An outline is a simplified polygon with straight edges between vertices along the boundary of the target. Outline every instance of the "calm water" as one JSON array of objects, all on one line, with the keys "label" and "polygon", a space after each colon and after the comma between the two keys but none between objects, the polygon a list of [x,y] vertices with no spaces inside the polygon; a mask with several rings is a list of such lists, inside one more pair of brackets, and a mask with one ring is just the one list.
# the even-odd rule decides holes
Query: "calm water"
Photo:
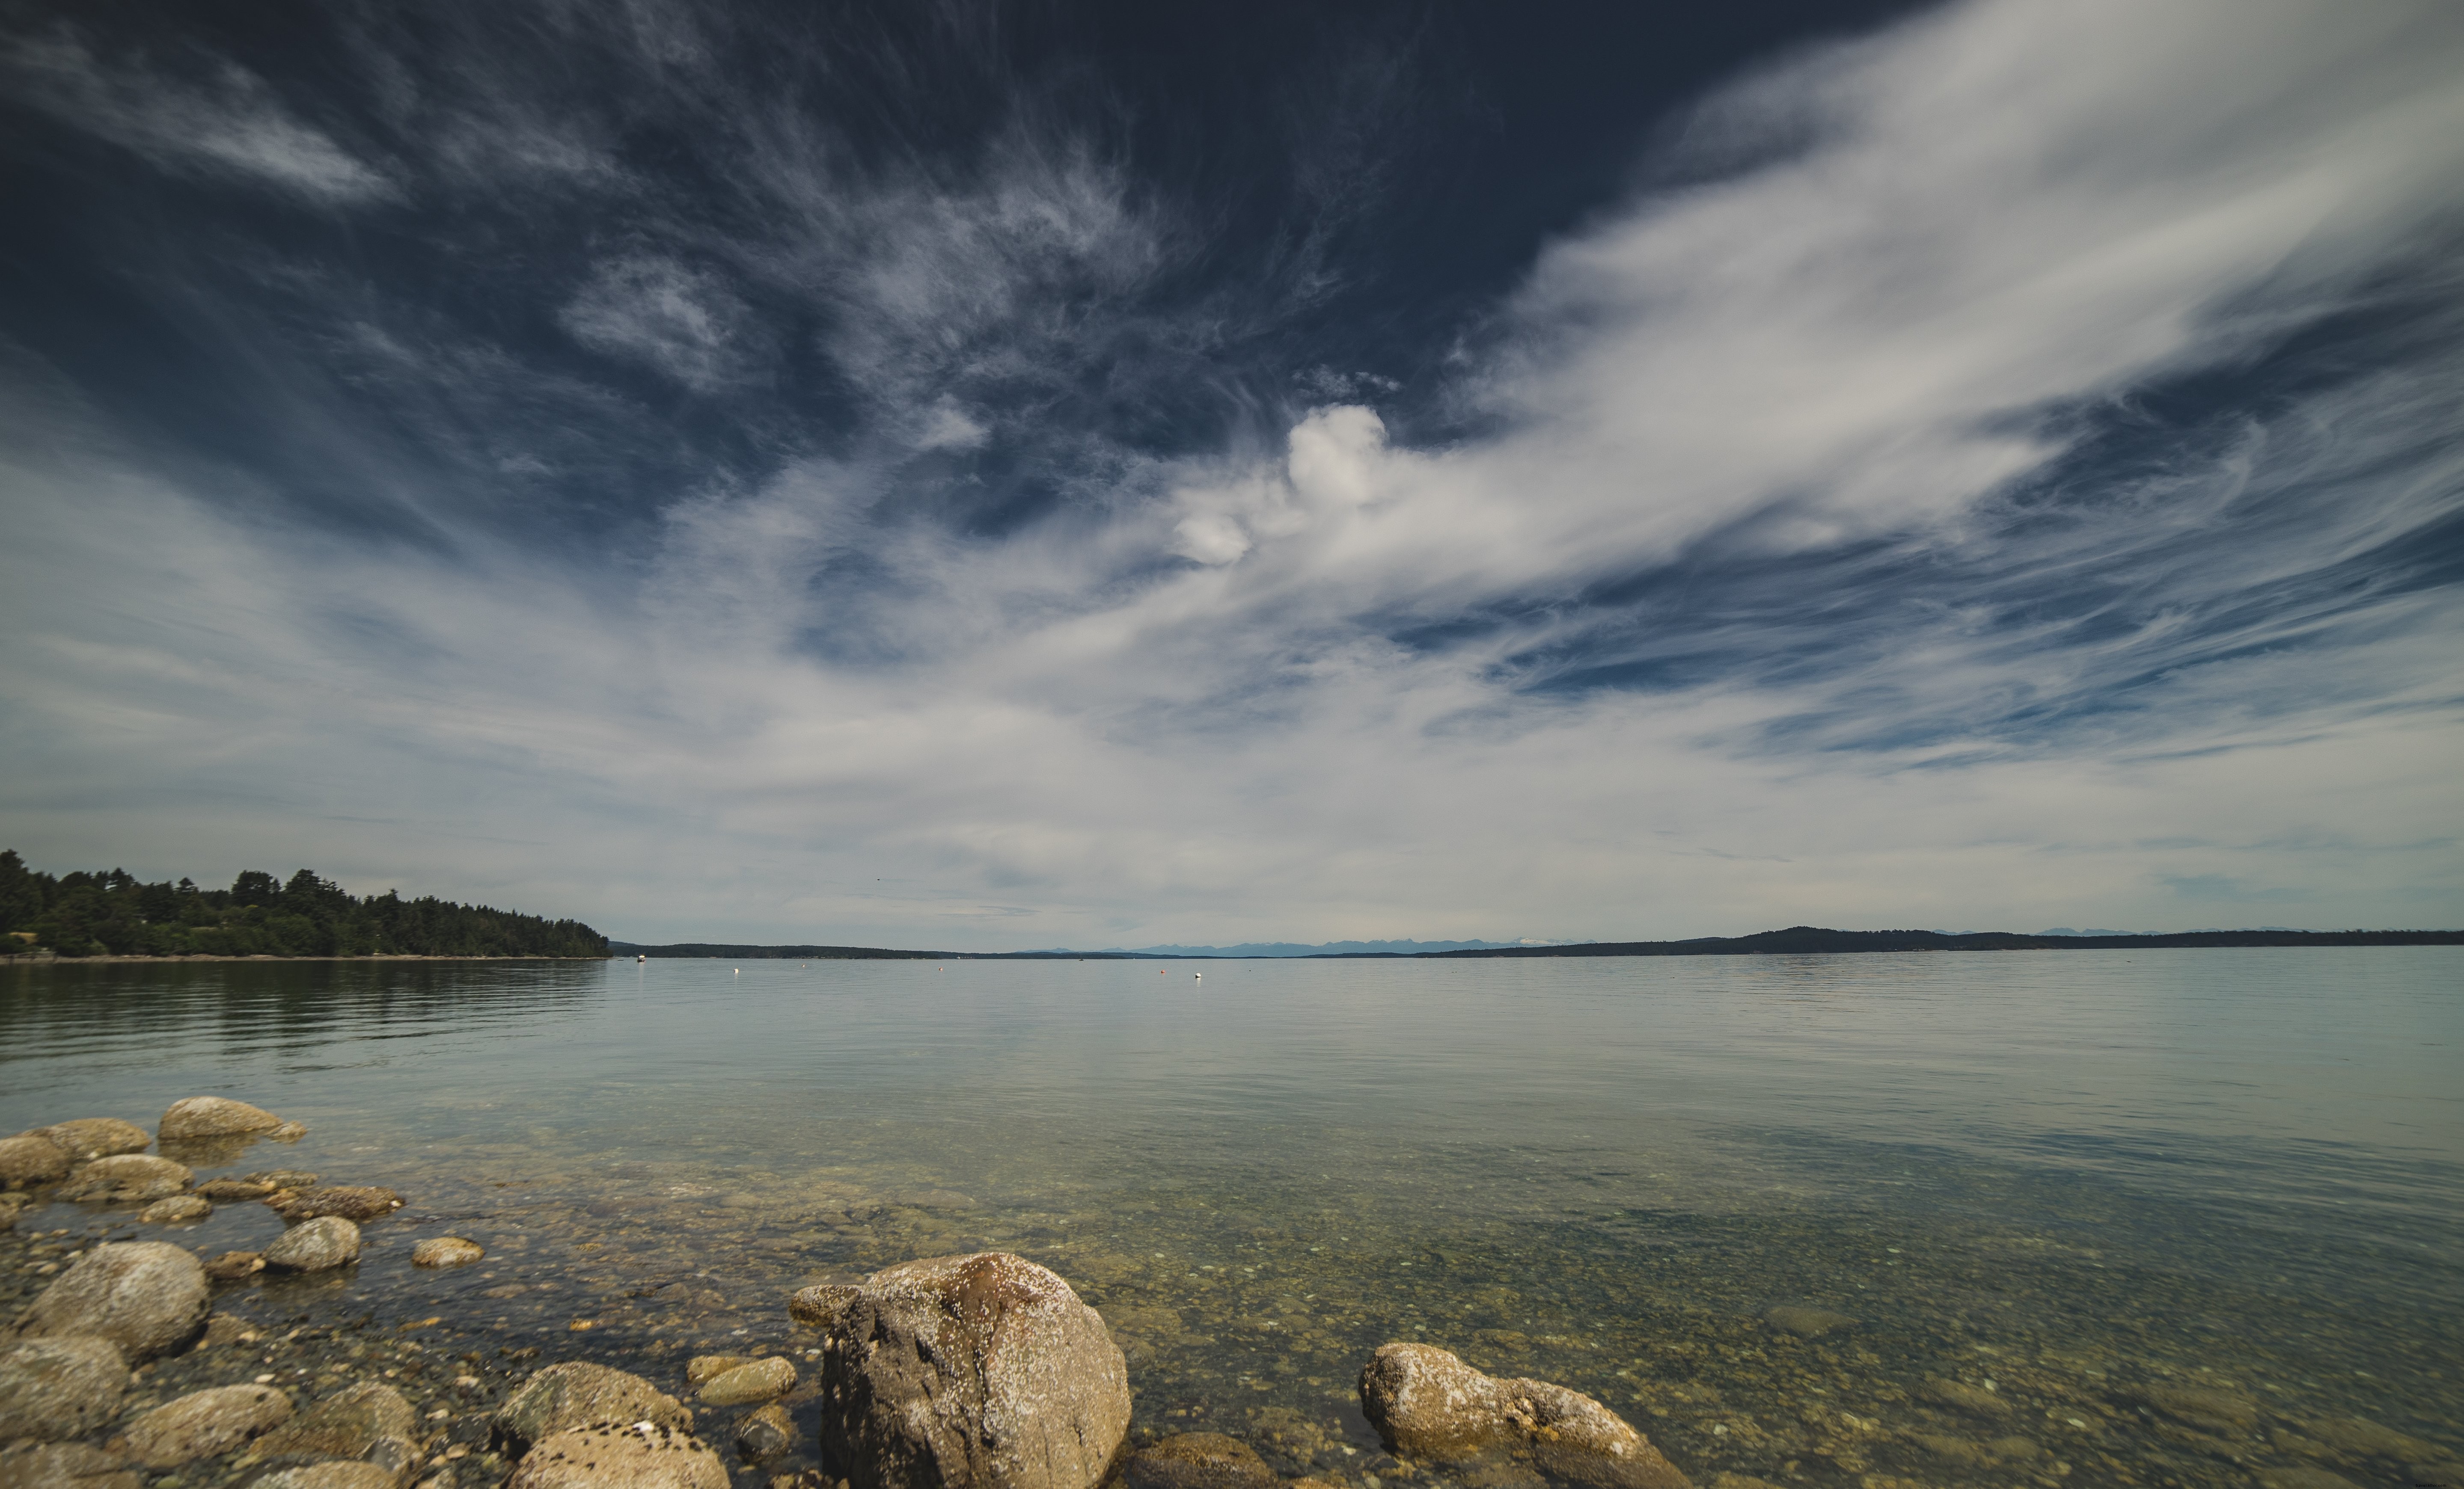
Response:
[{"label": "calm water", "polygon": [[[1804,1484],[2207,1483],[2331,1489],[2280,1472],[2329,1470],[2359,1485],[2451,1481],[2464,1439],[2464,950],[2363,949],[1433,962],[1118,962],[124,965],[0,971],[0,1132],[88,1114],[152,1122],[177,1096],[226,1093],[310,1124],[307,1139],[231,1155],[227,1171],[290,1166],[406,1194],[353,1278],[255,1285],[222,1305],[295,1315],[341,1308],[660,1373],[716,1345],[795,1348],[784,1294],[906,1258],[999,1244],[1052,1265],[1102,1308],[1130,1355],[1141,1428],[1208,1427],[1248,1436],[1286,1472],[1393,1477],[1353,1405],[1351,1380],[1376,1343],[1424,1338],[1494,1372],[1555,1379],[1609,1401],[1705,1486],[1724,1472]],[[255,1246],[280,1228],[261,1206],[231,1205],[181,1240],[216,1251]],[[412,1272],[409,1243],[441,1233],[480,1239],[488,1262],[457,1273]],[[1855,1325],[1804,1339],[1766,1316],[1791,1306],[1852,1316]],[[90,1227],[121,1217],[55,1206],[21,1228]]]}]

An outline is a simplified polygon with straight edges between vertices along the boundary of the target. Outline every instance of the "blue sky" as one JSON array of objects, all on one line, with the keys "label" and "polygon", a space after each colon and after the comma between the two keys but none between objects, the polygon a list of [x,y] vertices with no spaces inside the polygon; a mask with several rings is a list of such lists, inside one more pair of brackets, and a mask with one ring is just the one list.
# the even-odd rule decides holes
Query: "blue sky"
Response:
[{"label": "blue sky", "polygon": [[35,864],[221,879],[252,866],[579,915],[622,937],[871,942],[966,949],[1389,938],[1637,938],[1829,926],[2451,926],[2463,923],[2464,12],[2441,0],[1995,0],[1948,6],[1491,7],[510,4],[21,7],[5,23],[0,297],[0,838]]}]

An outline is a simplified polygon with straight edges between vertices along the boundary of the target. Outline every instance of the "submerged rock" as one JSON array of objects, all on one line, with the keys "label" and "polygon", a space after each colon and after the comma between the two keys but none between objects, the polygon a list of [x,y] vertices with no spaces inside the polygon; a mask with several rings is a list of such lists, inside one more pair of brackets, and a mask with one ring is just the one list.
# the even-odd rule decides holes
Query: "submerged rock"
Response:
[{"label": "submerged rock", "polygon": [[257,1252],[234,1251],[223,1253],[204,1264],[209,1279],[219,1281],[236,1281],[265,1271],[267,1264],[263,1256]]},{"label": "submerged rock", "polygon": [[968,1485],[976,1489],[1091,1489],[1109,1470],[1125,1437],[1131,1412],[1125,1363],[1099,1318],[1058,1275],[1012,1254],[990,1252],[906,1262],[867,1277],[825,1336],[822,1374],[823,1447],[855,1489],[900,1489],[909,1484]]},{"label": "submerged rock", "polygon": [[28,1206],[29,1200],[25,1194],[0,1190],[0,1232],[12,1231],[19,1216]]},{"label": "submerged rock", "polygon": [[2334,1447],[2352,1454],[2425,1464],[2451,1457],[2449,1452],[2441,1446],[2393,1430],[2374,1422],[2355,1417],[2336,1417],[2314,1420],[2307,1425],[2311,1434]]},{"label": "submerged rock", "polygon": [[11,1489],[142,1489],[143,1479],[120,1456],[83,1443],[65,1442],[50,1444],[20,1442],[0,1450],[0,1484]]},{"label": "submerged rock", "polygon": [[1252,1448],[1237,1439],[1217,1433],[1185,1433],[1167,1436],[1129,1457],[1125,1470],[1126,1489],[1271,1489],[1278,1477]]},{"label": "submerged rock", "polygon": [[604,1421],[563,1431],[542,1439],[521,1459],[504,1489],[729,1489],[729,1474],[718,1455],[688,1433],[648,1422]]},{"label": "submerged rock", "polygon": [[414,1456],[417,1413],[408,1401],[394,1388],[377,1383],[366,1383],[346,1389],[315,1404],[309,1411],[270,1431],[257,1440],[253,1451],[261,1459],[275,1460],[287,1457],[351,1459],[381,1467],[397,1477]]},{"label": "submerged rock", "polygon": [[197,1096],[175,1102],[164,1114],[158,1127],[158,1136],[165,1142],[236,1136],[269,1132],[283,1126],[283,1119],[249,1104],[220,1097]]},{"label": "submerged rock", "polygon": [[263,1201],[291,1224],[324,1217],[339,1217],[356,1222],[380,1217],[401,1208],[405,1202],[397,1193],[385,1188],[356,1186],[323,1186],[305,1190],[288,1189],[277,1191]]},{"label": "submerged rock", "polygon": [[429,1268],[446,1268],[465,1265],[483,1259],[486,1251],[475,1242],[459,1237],[442,1237],[420,1241],[412,1250],[411,1260],[414,1266]]},{"label": "submerged rock", "polygon": [[180,1194],[158,1200],[142,1210],[136,1217],[140,1222],[151,1224],[187,1224],[199,1222],[209,1217],[213,1207],[206,1198],[193,1194]]},{"label": "submerged rock", "polygon": [[1806,1338],[1815,1338],[1855,1327],[1859,1321],[1850,1316],[1830,1310],[1783,1304],[1767,1310],[1763,1317],[1772,1327]]},{"label": "submerged rock", "polygon": [[142,1154],[122,1154],[94,1160],[74,1171],[57,1195],[63,1200],[112,1203],[143,1202],[184,1193],[194,1185],[194,1174],[188,1168],[165,1158]]},{"label": "submerged rock", "polygon": [[117,1345],[95,1335],[20,1340],[0,1346],[0,1441],[22,1438],[49,1441],[84,1435],[111,1422],[129,1385],[129,1368]]},{"label": "submerged rock", "polygon": [[253,1480],[248,1489],[396,1489],[401,1477],[398,1471],[368,1461],[325,1461],[280,1470]]},{"label": "submerged rock", "polygon": [[697,1398],[713,1406],[736,1406],[770,1401],[793,1390],[797,1382],[797,1370],[787,1359],[774,1356],[738,1365],[710,1378],[700,1389]]},{"label": "submerged rock", "polygon": [[779,1456],[794,1445],[796,1432],[792,1419],[784,1407],[774,1403],[764,1406],[750,1413],[738,1423],[735,1436],[735,1445],[740,1457],[748,1464],[759,1464]]},{"label": "submerged rock", "polygon": [[306,1189],[316,1187],[319,1181],[319,1174],[305,1171],[278,1169],[252,1172],[241,1176],[240,1182],[264,1185],[266,1193],[284,1189]]},{"label": "submerged rock", "polygon": [[195,1193],[209,1200],[220,1202],[245,1201],[261,1199],[275,1193],[277,1186],[266,1182],[226,1177],[204,1182],[197,1186]]},{"label": "submerged rock", "polygon": [[44,1136],[68,1154],[73,1161],[85,1162],[104,1157],[143,1151],[153,1141],[143,1128],[116,1118],[90,1118],[73,1120],[35,1130],[35,1135]]},{"label": "submerged rock", "polygon": [[73,1160],[63,1149],[38,1133],[28,1133],[0,1139],[0,1184],[11,1189],[56,1180],[69,1172]]},{"label": "submerged rock", "polygon": [[2139,1398],[2175,1421],[2209,1432],[2226,1434],[2244,1434],[2255,1430],[2258,1418],[2256,1402],[2248,1397],[2231,1391],[2210,1388],[2161,1386],[2148,1386],[2138,1391]]},{"label": "submerged rock", "polygon": [[1929,1402],[1979,1415],[2004,1417],[2011,1415],[2013,1408],[1995,1392],[1951,1379],[1929,1377],[1919,1386],[1918,1394]]},{"label": "submerged rock", "polygon": [[508,1457],[520,1457],[536,1443],[555,1434],[603,1421],[647,1422],[683,1433],[692,1427],[692,1412],[647,1379],[602,1365],[576,1361],[552,1366],[534,1374],[494,1415],[492,1436]]},{"label": "submerged rock", "polygon": [[262,1256],[264,1265],[271,1270],[301,1272],[326,1270],[354,1262],[361,1254],[362,1238],[358,1226],[348,1219],[329,1215],[293,1227],[268,1246]]},{"label": "submerged rock", "polygon": [[54,1337],[89,1334],[111,1340],[133,1366],[185,1346],[202,1330],[209,1303],[206,1276],[198,1259],[180,1247],[161,1241],[98,1245],[36,1298],[14,1327],[21,1335]]},{"label": "submerged rock", "polygon": [[1642,1434],[1591,1397],[1536,1379],[1492,1379],[1434,1346],[1397,1343],[1381,1346],[1360,1376],[1363,1412],[1397,1456],[1460,1462],[1497,1449],[1529,1460],[1552,1477],[1599,1489],[1691,1489],[1686,1479]]},{"label": "submerged rock", "polygon": [[233,1385],[189,1393],[140,1416],[126,1431],[127,1452],[145,1467],[160,1470],[173,1469],[193,1460],[227,1454],[258,1434],[290,1419],[294,1410],[286,1393],[265,1385]]}]

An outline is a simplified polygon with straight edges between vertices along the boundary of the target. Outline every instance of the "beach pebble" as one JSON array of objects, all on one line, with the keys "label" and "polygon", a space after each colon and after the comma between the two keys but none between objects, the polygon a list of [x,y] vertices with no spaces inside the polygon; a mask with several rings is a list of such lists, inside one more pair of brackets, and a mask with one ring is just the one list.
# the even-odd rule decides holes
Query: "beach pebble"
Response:
[{"label": "beach pebble", "polygon": [[0,1441],[28,1438],[49,1441],[83,1435],[111,1422],[129,1385],[129,1369],[119,1347],[111,1340],[91,1336],[62,1336],[20,1340],[0,1346]]},{"label": "beach pebble", "polygon": [[212,1205],[207,1198],[194,1194],[180,1194],[158,1200],[140,1211],[136,1217],[140,1222],[151,1224],[187,1224],[198,1222],[209,1217],[212,1212]]},{"label": "beach pebble", "polygon": [[738,1406],[772,1400],[795,1389],[798,1373],[790,1361],[775,1356],[737,1366],[709,1379],[699,1390],[698,1399],[713,1406]]},{"label": "beach pebble", "polygon": [[494,1439],[508,1457],[520,1457],[533,1444],[558,1433],[602,1421],[649,1422],[658,1427],[689,1432],[693,1412],[640,1376],[590,1362],[574,1361],[552,1366],[536,1373],[497,1410],[493,1422]]},{"label": "beach pebble", "polygon": [[688,1433],[647,1422],[605,1421],[561,1432],[539,1441],[521,1460],[504,1489],[728,1489],[729,1474],[718,1455]]},{"label": "beach pebble", "polygon": [[360,1255],[362,1242],[360,1229],[350,1219],[329,1215],[293,1227],[268,1246],[262,1255],[264,1265],[271,1270],[299,1272],[326,1270],[354,1262]]},{"label": "beach pebble", "polygon": [[735,1446],[741,1459],[748,1464],[759,1464],[779,1456],[793,1446],[796,1436],[793,1421],[785,1408],[773,1403],[751,1412],[738,1423],[735,1435]]},{"label": "beach pebble", "polygon": [[84,1443],[66,1442],[40,1444],[24,1440],[0,1450],[0,1484],[12,1489],[141,1489],[143,1478],[119,1456]]},{"label": "beach pebble", "polygon": [[137,1203],[184,1193],[193,1186],[194,1174],[188,1168],[167,1159],[144,1154],[122,1154],[97,1159],[75,1170],[56,1195],[62,1200],[113,1203]]},{"label": "beach pebble", "polygon": [[88,1252],[37,1297],[16,1325],[19,1334],[33,1336],[96,1335],[112,1341],[133,1366],[187,1344],[202,1329],[210,1302],[202,1262],[186,1249],[163,1241],[103,1244]]},{"label": "beach pebble", "polygon": [[1454,1461],[1474,1457],[1491,1448],[1511,1447],[1554,1478],[1600,1489],[1686,1489],[1687,1480],[1643,1435],[1596,1401],[1562,1387],[1535,1380],[1489,1378],[1442,1349],[1419,1344],[1393,1343],[1380,1347],[1360,1376],[1360,1397],[1365,1415],[1397,1456]]},{"label": "beach pebble", "polygon": [[1272,1489],[1278,1478],[1254,1450],[1237,1439],[1217,1433],[1187,1433],[1169,1435],[1131,1456],[1125,1469],[1126,1489]]},{"label": "beach pebble", "polygon": [[235,1281],[256,1275],[266,1269],[266,1262],[261,1253],[242,1251],[233,1251],[221,1254],[204,1264],[209,1279],[220,1281]]},{"label": "beach pebble", "polygon": [[275,1193],[277,1187],[266,1182],[226,1177],[207,1181],[198,1185],[195,1193],[209,1200],[221,1202],[259,1200]]},{"label": "beach pebble", "polygon": [[143,1151],[153,1141],[143,1128],[116,1118],[75,1119],[35,1130],[37,1135],[43,1136],[64,1150],[73,1161],[82,1162],[109,1156]]},{"label": "beach pebble", "polygon": [[287,1457],[353,1459],[382,1465],[396,1474],[407,1466],[415,1451],[417,1412],[397,1390],[380,1383],[363,1383],[327,1397],[258,1438],[253,1451],[260,1458],[274,1460]]},{"label": "beach pebble", "polygon": [[825,1454],[857,1489],[922,1482],[997,1486],[1001,1489],[1089,1489],[1104,1477],[1127,1434],[1131,1408],[1124,1359],[1097,1316],[1058,1275],[1009,1253],[987,1252],[906,1262],[869,1276],[824,1339],[822,1441]]},{"label": "beach pebble", "polygon": [[268,1132],[284,1125],[279,1117],[249,1104],[220,1097],[197,1096],[175,1102],[164,1114],[158,1126],[158,1135],[164,1142],[232,1136]]},{"label": "beach pebble", "polygon": [[357,1222],[380,1217],[401,1208],[405,1202],[397,1193],[385,1188],[356,1186],[321,1186],[304,1190],[288,1189],[275,1192],[264,1201],[288,1222],[295,1224],[322,1217],[339,1217]]},{"label": "beach pebble", "polygon": [[68,1172],[73,1161],[65,1150],[39,1133],[28,1133],[0,1139],[0,1184],[13,1189],[56,1180]]},{"label": "beach pebble", "polygon": [[420,1241],[411,1252],[412,1265],[428,1268],[447,1268],[464,1265],[483,1259],[485,1249],[472,1240],[456,1237],[442,1237]]},{"label": "beach pebble", "polygon": [[235,1385],[198,1390],[144,1413],[126,1429],[126,1449],[132,1456],[147,1468],[165,1471],[198,1459],[229,1453],[258,1434],[288,1420],[294,1412],[290,1396],[269,1385]]},{"label": "beach pebble", "polygon": [[1815,1338],[1856,1326],[1858,1321],[1850,1316],[1826,1309],[1783,1305],[1769,1309],[1763,1316],[1771,1326],[1801,1337]]}]

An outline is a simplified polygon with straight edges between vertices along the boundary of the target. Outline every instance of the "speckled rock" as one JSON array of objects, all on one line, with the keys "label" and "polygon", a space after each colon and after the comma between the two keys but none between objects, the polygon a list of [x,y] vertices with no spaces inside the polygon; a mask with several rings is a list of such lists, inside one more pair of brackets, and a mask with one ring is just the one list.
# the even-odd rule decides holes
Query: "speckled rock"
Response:
[{"label": "speckled rock", "polygon": [[737,1425],[734,1441],[739,1456],[748,1464],[759,1464],[780,1456],[795,1444],[796,1431],[792,1418],[784,1407],[774,1403],[760,1408],[745,1416]]},{"label": "speckled rock", "polygon": [[728,1489],[729,1474],[718,1455],[688,1433],[647,1422],[605,1421],[560,1432],[541,1440],[524,1456],[504,1489]]},{"label": "speckled rock", "polygon": [[143,1414],[125,1430],[126,1449],[133,1457],[147,1468],[165,1471],[198,1459],[230,1453],[256,1435],[288,1420],[293,1412],[292,1401],[285,1392],[265,1385],[234,1385],[194,1391]]},{"label": "speckled rock", "polygon": [[350,1461],[325,1461],[280,1470],[253,1480],[249,1489],[396,1489],[401,1476],[398,1472],[371,1462]]},{"label": "speckled rock", "polygon": [[1774,1327],[1801,1337],[1815,1338],[1855,1327],[1859,1322],[1851,1316],[1825,1309],[1789,1305],[1770,1308],[1764,1315],[1765,1321]]},{"label": "speckled rock", "polygon": [[327,1270],[354,1262],[361,1253],[362,1239],[358,1226],[346,1218],[329,1215],[307,1221],[290,1229],[269,1245],[262,1255],[266,1268],[276,1271],[300,1272]]},{"label": "speckled rock", "polygon": [[249,1201],[262,1199],[275,1192],[278,1187],[265,1182],[225,1177],[199,1183],[194,1193],[211,1201],[220,1202]]},{"label": "speckled rock", "polygon": [[51,1441],[84,1435],[113,1421],[129,1384],[129,1369],[119,1347],[109,1340],[90,1335],[21,1339],[0,1346],[0,1441],[22,1438]]},{"label": "speckled rock", "polygon": [[142,1489],[143,1478],[121,1456],[87,1444],[69,1442],[39,1444],[28,1441],[16,1443],[0,1450],[0,1485],[8,1489]]},{"label": "speckled rock", "polygon": [[156,1201],[140,1212],[136,1217],[141,1223],[157,1224],[189,1224],[202,1221],[211,1216],[212,1205],[206,1198],[193,1194],[179,1194]]},{"label": "speckled rock", "polygon": [[1687,1489],[1688,1481],[1642,1434],[1592,1398],[1545,1381],[1489,1378],[1444,1350],[1426,1345],[1396,1343],[1381,1346],[1362,1373],[1359,1389],[1364,1412],[1392,1451],[1400,1456],[1456,1462],[1500,1449],[1529,1460],[1551,1477],[1597,1489]]},{"label": "speckled rock", "polygon": [[905,1262],[869,1276],[824,1337],[822,1440],[825,1454],[856,1489],[900,1489],[909,1484],[968,1485],[973,1489],[1089,1489],[1105,1476],[1126,1436],[1131,1408],[1124,1359],[1099,1318],[1058,1275],[1009,1253],[990,1252]]},{"label": "speckled rock", "polygon": [[415,1451],[416,1411],[396,1389],[377,1383],[363,1383],[327,1397],[257,1439],[253,1451],[263,1459],[277,1460],[288,1457],[364,1460],[396,1475],[407,1467]]},{"label": "speckled rock", "polygon": [[520,1457],[532,1445],[555,1434],[605,1421],[651,1422],[654,1426],[688,1433],[693,1425],[692,1412],[651,1383],[636,1375],[589,1362],[565,1362],[538,1371],[497,1410],[493,1422],[493,1438],[507,1457]]},{"label": "speckled rock", "polygon": [[95,1335],[111,1340],[132,1366],[187,1345],[202,1330],[209,1304],[207,1280],[199,1259],[182,1248],[163,1241],[99,1245],[86,1254],[38,1296],[13,1327],[22,1336]]},{"label": "speckled rock", "polygon": [[774,1356],[739,1365],[713,1377],[699,1387],[698,1399],[712,1406],[730,1407],[771,1401],[794,1389],[798,1377],[794,1366],[786,1358]]},{"label": "speckled rock", "polygon": [[275,1192],[264,1201],[287,1221],[295,1224],[321,1217],[340,1217],[357,1222],[380,1217],[403,1207],[404,1202],[397,1193],[385,1188],[355,1186],[322,1186],[305,1190],[288,1189]]},{"label": "speckled rock", "polygon": [[194,1174],[187,1167],[165,1158],[143,1154],[121,1154],[92,1161],[75,1169],[58,1193],[59,1199],[84,1202],[139,1203],[184,1193],[193,1186]]},{"label": "speckled rock", "polygon": [[206,1274],[212,1280],[219,1281],[235,1281],[259,1274],[267,1268],[262,1253],[235,1251],[221,1254],[205,1263]]},{"label": "speckled rock", "polygon": [[412,1265],[425,1268],[447,1268],[466,1265],[483,1259],[486,1251],[475,1242],[459,1237],[441,1237],[420,1241],[411,1252]]},{"label": "speckled rock", "polygon": [[1278,1477],[1251,1447],[1234,1438],[1217,1433],[1186,1433],[1169,1435],[1131,1456],[1124,1469],[1127,1489],[1273,1489]]},{"label": "speckled rock", "polygon": [[220,1097],[199,1096],[177,1101],[164,1113],[158,1128],[159,1138],[165,1142],[234,1136],[269,1132],[284,1125],[281,1118],[249,1104]]},{"label": "speckled rock", "polygon": [[143,1151],[153,1140],[141,1127],[116,1118],[73,1119],[35,1130],[68,1153],[73,1161],[85,1162],[103,1157]]},{"label": "speckled rock", "polygon": [[790,1297],[789,1311],[793,1322],[827,1330],[858,1294],[859,1288],[849,1284],[819,1284],[799,1289]]},{"label": "speckled rock", "polygon": [[0,1184],[12,1189],[59,1179],[69,1171],[73,1161],[65,1150],[39,1133],[28,1133],[0,1139]]}]

